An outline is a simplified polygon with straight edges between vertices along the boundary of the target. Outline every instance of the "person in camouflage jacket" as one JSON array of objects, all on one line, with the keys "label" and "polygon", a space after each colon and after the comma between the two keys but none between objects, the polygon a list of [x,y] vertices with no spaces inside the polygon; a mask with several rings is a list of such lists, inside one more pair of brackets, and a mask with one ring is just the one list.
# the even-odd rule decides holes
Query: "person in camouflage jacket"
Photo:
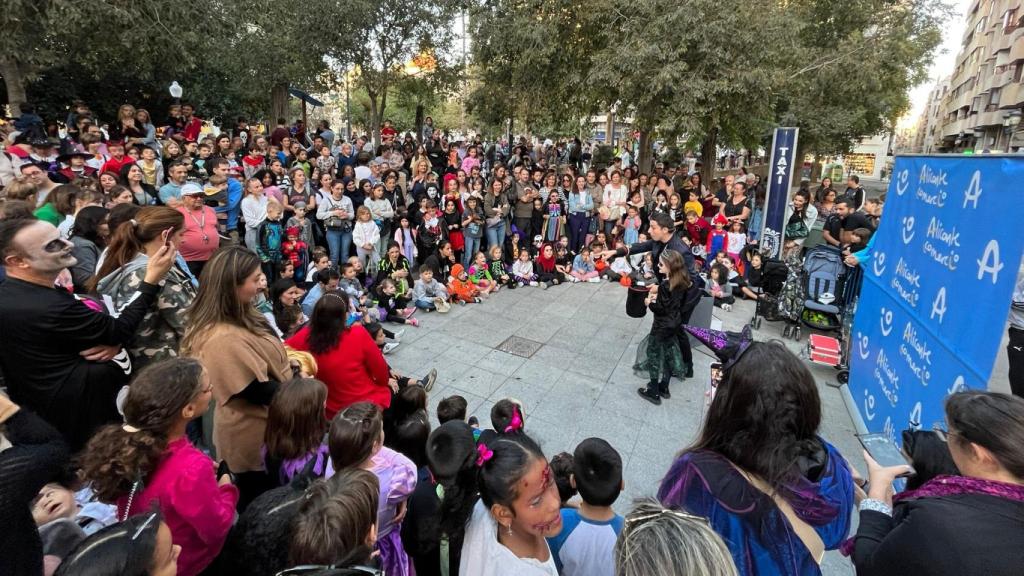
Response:
[{"label": "person in camouflage jacket", "polygon": [[[156,306],[148,311],[142,321],[133,340],[126,345],[135,367],[140,368],[147,363],[178,356],[179,342],[185,331],[185,311],[196,296],[196,289],[187,274],[176,264],[167,275],[159,293]],[[115,315],[132,301],[136,295],[145,275],[148,257],[145,253],[139,253],[133,260],[101,279],[97,285],[97,292],[113,301],[111,313]]]}]

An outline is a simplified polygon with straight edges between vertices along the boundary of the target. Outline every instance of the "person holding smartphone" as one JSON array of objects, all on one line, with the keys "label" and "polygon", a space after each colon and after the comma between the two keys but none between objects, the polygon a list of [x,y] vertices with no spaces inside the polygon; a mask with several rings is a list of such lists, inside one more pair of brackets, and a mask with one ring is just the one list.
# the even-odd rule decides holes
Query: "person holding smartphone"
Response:
[{"label": "person holding smartphone", "polygon": [[115,317],[86,304],[66,290],[54,289],[61,271],[76,265],[72,243],[62,239],[57,228],[48,223],[34,220],[8,220],[0,223],[0,256],[8,278],[0,286],[0,333],[7,335],[0,349],[0,366],[13,401],[37,413],[60,431],[73,451],[80,449],[99,426],[120,419],[115,402],[115,396],[131,375],[131,360],[121,346],[132,341],[146,315],[157,301],[161,282],[174,264],[176,252],[172,244],[156,250],[141,269],[141,279],[135,286],[135,294]]},{"label": "person holding smartphone", "polygon": [[1024,563],[1024,399],[1012,395],[972,390],[953,394],[947,398],[945,406],[947,432],[938,431],[947,441],[951,455],[961,475],[936,477],[917,488],[894,495],[892,483],[898,477],[911,471],[907,465],[882,467],[867,452],[868,482],[859,494],[860,520],[852,555],[858,576],[892,576],[913,574],[939,576],[974,574],[990,576],[1020,575]]}]

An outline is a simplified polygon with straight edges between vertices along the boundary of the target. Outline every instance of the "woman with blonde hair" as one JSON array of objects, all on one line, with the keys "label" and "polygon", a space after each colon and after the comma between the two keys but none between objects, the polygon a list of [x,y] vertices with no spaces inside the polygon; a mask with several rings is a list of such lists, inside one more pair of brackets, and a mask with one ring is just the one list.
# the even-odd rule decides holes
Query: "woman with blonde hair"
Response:
[{"label": "woman with blonde hair", "polygon": [[[172,208],[160,206],[142,207],[134,218],[119,225],[111,234],[106,253],[92,284],[96,292],[110,297],[116,311],[128,305],[141,285],[150,258],[167,243],[177,249],[184,229],[184,216]],[[185,331],[184,312],[195,297],[196,290],[187,273],[175,264],[168,273],[158,295],[157,304],[146,313],[132,341],[126,347],[136,365],[178,356],[178,344]]]},{"label": "woman with blonde hair", "polygon": [[737,571],[728,549],[719,535],[712,530],[705,518],[693,515],[684,511],[664,508],[653,499],[640,500],[626,517],[623,528],[616,542],[614,560],[616,576],[645,576],[656,574],[663,576],[737,576]]},{"label": "woman with blonde hair", "polygon": [[181,355],[199,359],[209,371],[213,388],[214,408],[211,434],[209,418],[204,420],[204,430],[208,443],[212,440],[218,459],[224,460],[235,475],[241,495],[239,506],[240,511],[258,495],[272,487],[273,483],[265,471],[261,452],[270,402],[281,383],[291,379],[289,360],[284,347],[265,318],[251,303],[259,290],[260,260],[255,253],[241,246],[230,246],[217,252],[203,268],[198,292],[187,312],[187,328],[181,342]]},{"label": "woman with blonde hair", "polygon": [[108,140],[112,142],[122,142],[127,147],[137,143],[142,143],[147,135],[145,129],[136,119],[136,111],[135,107],[129,104],[123,104],[118,109],[117,120],[110,125],[109,130],[109,136]]}]

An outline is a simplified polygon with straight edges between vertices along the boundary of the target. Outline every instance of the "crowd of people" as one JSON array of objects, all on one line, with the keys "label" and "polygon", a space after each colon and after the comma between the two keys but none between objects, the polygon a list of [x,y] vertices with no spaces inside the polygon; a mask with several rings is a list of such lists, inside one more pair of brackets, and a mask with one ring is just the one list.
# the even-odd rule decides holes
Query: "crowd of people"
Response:
[{"label": "crowd of people", "polygon": [[[282,120],[266,135],[240,119],[235,129],[207,137],[192,105],[176,105],[162,122],[127,104],[110,124],[98,121],[83,102],[75,102],[58,142],[29,108],[7,139],[0,238],[0,362],[6,390],[0,404],[0,573],[22,575],[248,574],[527,575],[819,575],[825,550],[843,549],[862,574],[1016,574],[1024,557],[1024,399],[995,393],[963,392],[949,396],[943,430],[917,432],[914,487],[893,495],[893,481],[909,469],[868,463],[865,479],[820,433],[823,407],[813,377],[802,361],[780,344],[688,326],[690,315],[705,294],[726,311],[735,298],[759,299],[764,257],[756,250],[765,194],[758,177],[743,170],[706,186],[698,173],[657,161],[651,174],[637,170],[627,149],[607,166],[588,166],[581,142],[516,144],[509,155],[479,141],[449,142],[431,123],[416,137],[386,124],[376,147],[366,137],[344,142],[322,121],[315,131]],[[465,397],[448,396],[427,412],[437,373],[403,374],[387,362],[405,332],[456,306],[482,304],[500,290],[546,289],[581,282],[614,282],[643,291],[642,306],[655,317],[633,367],[649,384],[636,392],[654,405],[671,398],[670,380],[694,377],[689,333],[704,342],[724,366],[698,440],[678,453],[653,499],[622,505],[623,463],[614,438],[589,438],[551,459],[529,433],[528,407],[512,397],[498,401],[488,415],[469,415]],[[813,195],[807,185],[794,194],[786,216],[787,258],[817,242],[835,244],[857,266],[885,201],[868,197],[853,176],[841,195],[825,180]]]}]

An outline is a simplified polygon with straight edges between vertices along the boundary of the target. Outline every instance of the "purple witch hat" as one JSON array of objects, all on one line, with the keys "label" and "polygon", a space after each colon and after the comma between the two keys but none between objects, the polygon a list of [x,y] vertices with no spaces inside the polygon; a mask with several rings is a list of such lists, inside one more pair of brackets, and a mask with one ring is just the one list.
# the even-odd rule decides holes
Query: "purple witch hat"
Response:
[{"label": "purple witch hat", "polygon": [[729,369],[742,355],[754,341],[751,330],[749,325],[745,326],[740,333],[714,330],[707,328],[685,325],[684,329],[696,338],[713,352],[723,364],[723,371]]}]

